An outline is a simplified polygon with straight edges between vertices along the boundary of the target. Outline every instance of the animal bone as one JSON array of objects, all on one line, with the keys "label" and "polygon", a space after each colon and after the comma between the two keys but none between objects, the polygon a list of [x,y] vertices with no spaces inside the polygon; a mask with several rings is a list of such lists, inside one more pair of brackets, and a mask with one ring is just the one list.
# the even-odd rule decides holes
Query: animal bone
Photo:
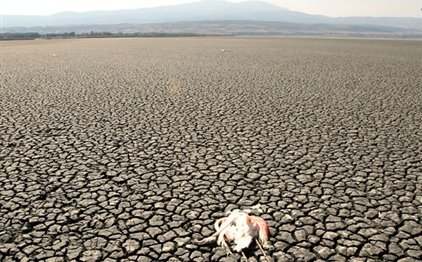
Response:
[{"label": "animal bone", "polygon": [[269,261],[262,246],[267,244],[269,240],[269,228],[267,222],[260,217],[250,215],[244,211],[238,210],[233,210],[228,217],[222,218],[216,221],[214,225],[216,232],[211,236],[199,241],[194,242],[199,245],[209,244],[216,241],[218,245],[222,246],[226,250],[231,253],[230,247],[228,243],[234,242],[234,250],[237,252],[242,252],[243,256],[246,257],[243,252],[243,250],[249,247],[254,240],[255,240],[268,262]]}]

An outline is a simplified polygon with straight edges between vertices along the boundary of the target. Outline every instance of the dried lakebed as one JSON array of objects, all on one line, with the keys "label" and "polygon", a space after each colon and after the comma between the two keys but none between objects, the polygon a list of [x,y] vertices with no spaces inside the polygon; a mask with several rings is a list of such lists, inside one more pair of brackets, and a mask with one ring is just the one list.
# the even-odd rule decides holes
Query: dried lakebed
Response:
[{"label": "dried lakebed", "polygon": [[[421,43],[415,41],[305,39],[168,38],[130,39],[45,40],[1,43],[0,116],[0,261],[235,261],[241,257],[227,257],[223,249],[213,246],[195,246],[190,239],[208,236],[213,232],[213,222],[231,209],[262,204],[271,229],[271,246],[267,253],[276,261],[417,261],[421,259],[422,231],[421,221],[422,195],[421,138],[422,108]],[[259,248],[253,248],[246,253],[252,262],[263,260]]]}]

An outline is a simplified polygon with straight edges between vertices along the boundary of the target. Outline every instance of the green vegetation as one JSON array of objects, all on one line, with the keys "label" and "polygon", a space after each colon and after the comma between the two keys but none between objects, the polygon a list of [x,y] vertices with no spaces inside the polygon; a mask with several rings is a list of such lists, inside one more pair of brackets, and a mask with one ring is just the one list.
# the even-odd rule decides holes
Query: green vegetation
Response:
[{"label": "green vegetation", "polygon": [[41,37],[39,33],[32,32],[29,32],[27,33],[1,33],[0,36],[0,40],[30,40]]}]

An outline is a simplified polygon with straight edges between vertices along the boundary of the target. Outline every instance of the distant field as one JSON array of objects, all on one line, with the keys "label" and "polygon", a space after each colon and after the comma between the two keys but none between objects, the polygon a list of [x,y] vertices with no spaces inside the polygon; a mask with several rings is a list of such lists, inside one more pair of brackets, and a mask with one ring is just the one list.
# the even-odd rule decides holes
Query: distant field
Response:
[{"label": "distant field", "polygon": [[[158,261],[227,261],[225,251],[214,246],[197,247],[190,239],[211,235],[215,219],[222,217],[227,210],[262,204],[271,228],[271,245],[268,254],[277,261],[354,261],[364,261],[417,261],[422,256],[422,185],[422,85],[421,62],[422,46],[420,41],[372,40],[228,38],[154,38],[11,41],[0,43],[0,260],[59,261],[64,258],[85,261]],[[254,246],[246,256],[259,258],[261,252]]]}]

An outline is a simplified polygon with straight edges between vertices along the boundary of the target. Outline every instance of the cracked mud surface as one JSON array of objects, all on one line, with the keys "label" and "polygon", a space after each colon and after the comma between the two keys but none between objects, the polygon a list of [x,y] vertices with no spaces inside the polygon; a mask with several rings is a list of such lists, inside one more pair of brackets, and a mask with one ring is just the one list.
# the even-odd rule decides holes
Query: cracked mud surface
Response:
[{"label": "cracked mud surface", "polygon": [[[404,41],[289,39],[182,38],[158,39],[150,38],[8,42],[1,43],[0,116],[0,261],[237,261],[239,257],[228,257],[221,248],[214,246],[195,246],[190,239],[206,237],[213,232],[213,222],[228,210],[262,204],[271,228],[271,245],[267,252],[275,261],[417,261],[421,259],[422,232],[421,219],[422,208],[421,77],[421,42]],[[247,254],[251,261],[263,261],[259,248],[253,247]]]}]

